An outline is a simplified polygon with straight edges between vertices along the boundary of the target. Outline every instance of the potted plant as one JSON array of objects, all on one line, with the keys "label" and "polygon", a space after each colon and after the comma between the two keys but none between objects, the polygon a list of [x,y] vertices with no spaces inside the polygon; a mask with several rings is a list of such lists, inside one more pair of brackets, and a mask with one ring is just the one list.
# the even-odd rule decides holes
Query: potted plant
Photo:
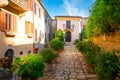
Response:
[{"label": "potted plant", "polygon": [[58,53],[54,52],[52,49],[48,48],[44,49],[40,52],[40,54],[43,58],[46,64],[46,71],[51,71],[52,69],[52,61],[57,58],[55,57],[58,57]]},{"label": "potted plant", "polygon": [[13,71],[14,71],[19,75],[17,76],[21,76],[23,80],[34,80],[38,78],[39,77],[43,76],[44,72],[45,64],[44,66],[44,61],[42,57],[43,56],[41,56],[37,54],[30,54],[28,55],[22,58],[24,59],[21,60],[17,58],[18,59],[14,60],[13,65]]}]

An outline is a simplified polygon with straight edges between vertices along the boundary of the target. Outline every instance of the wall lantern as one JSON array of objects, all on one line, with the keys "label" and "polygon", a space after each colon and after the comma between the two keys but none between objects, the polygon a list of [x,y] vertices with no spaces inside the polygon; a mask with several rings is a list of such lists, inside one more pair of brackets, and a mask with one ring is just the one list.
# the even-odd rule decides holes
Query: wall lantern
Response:
[{"label": "wall lantern", "polygon": [[65,29],[65,24],[61,25],[63,26],[63,29]]},{"label": "wall lantern", "polygon": [[73,30],[75,25],[73,24],[72,24],[72,28]]},{"label": "wall lantern", "polygon": [[8,5],[8,0],[0,0],[0,8]]}]

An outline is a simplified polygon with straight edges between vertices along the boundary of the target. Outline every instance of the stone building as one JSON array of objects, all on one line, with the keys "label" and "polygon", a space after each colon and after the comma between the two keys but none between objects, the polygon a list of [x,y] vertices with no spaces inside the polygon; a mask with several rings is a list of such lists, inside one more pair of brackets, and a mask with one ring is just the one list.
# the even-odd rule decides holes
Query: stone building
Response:
[{"label": "stone building", "polygon": [[65,42],[69,42],[73,43],[75,41],[73,40],[79,39],[79,35],[81,26],[81,18],[83,17],[77,16],[55,16],[55,17],[57,24],[57,30],[60,29],[64,32],[65,36]]}]

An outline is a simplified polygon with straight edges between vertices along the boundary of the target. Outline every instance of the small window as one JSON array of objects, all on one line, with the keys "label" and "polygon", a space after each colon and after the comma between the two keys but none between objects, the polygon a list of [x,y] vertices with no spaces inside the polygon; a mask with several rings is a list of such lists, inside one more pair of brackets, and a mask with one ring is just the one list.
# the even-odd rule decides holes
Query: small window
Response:
[{"label": "small window", "polygon": [[34,13],[36,14],[37,13],[36,8],[36,3],[34,3]]},{"label": "small window", "polygon": [[41,11],[39,7],[39,17],[41,17]]},{"label": "small window", "polygon": [[31,50],[30,51],[29,49],[28,54],[31,54]]},{"label": "small window", "polygon": [[44,15],[45,19],[45,23],[47,23],[47,15]]},{"label": "small window", "polygon": [[23,55],[23,51],[22,52],[21,50],[20,55]]}]

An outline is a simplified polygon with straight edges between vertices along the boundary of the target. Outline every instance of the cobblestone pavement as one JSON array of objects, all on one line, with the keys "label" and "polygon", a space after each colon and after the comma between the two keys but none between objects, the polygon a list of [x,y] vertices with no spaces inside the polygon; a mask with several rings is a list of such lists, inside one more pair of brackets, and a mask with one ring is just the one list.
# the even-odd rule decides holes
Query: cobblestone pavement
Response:
[{"label": "cobblestone pavement", "polygon": [[52,71],[48,73],[41,79],[38,80],[95,80],[95,76],[93,75],[87,75],[84,69],[84,67],[82,63],[83,62],[79,52],[76,50],[74,45],[67,45],[64,47],[64,51],[61,53],[60,54],[60,55],[57,60],[58,62],[59,63],[53,65],[56,66]]}]

